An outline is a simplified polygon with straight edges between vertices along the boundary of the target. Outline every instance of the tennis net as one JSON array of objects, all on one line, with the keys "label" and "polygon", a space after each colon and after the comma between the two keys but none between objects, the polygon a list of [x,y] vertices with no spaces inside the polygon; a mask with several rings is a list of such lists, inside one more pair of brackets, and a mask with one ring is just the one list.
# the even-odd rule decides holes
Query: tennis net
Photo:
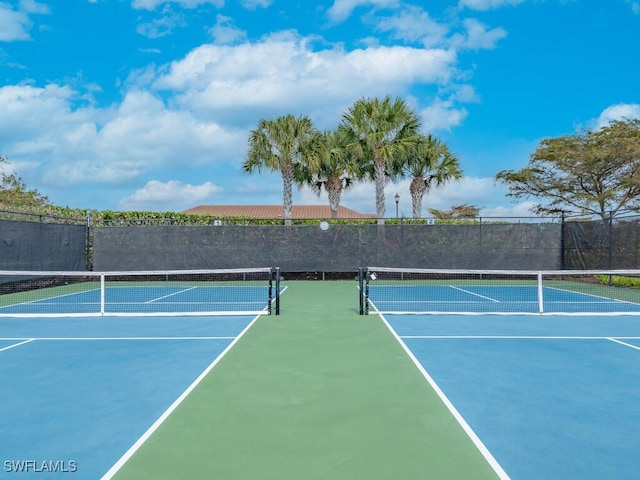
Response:
[{"label": "tennis net", "polygon": [[640,270],[568,270],[546,271],[480,270],[413,269],[380,267],[361,267],[358,273],[360,314],[368,314],[370,310],[385,314],[432,314],[436,313],[455,314],[546,314],[577,315],[640,315]]},{"label": "tennis net", "polygon": [[243,269],[186,270],[105,272],[0,271],[0,316],[38,316],[163,315],[167,316],[200,315],[248,315],[279,314],[280,298],[280,274],[278,268],[251,268]]}]

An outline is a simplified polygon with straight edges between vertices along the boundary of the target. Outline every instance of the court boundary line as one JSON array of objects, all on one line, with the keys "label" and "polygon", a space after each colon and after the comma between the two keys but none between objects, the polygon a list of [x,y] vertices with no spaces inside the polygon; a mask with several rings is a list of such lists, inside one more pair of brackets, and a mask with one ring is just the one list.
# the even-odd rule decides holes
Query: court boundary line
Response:
[{"label": "court boundary line", "polygon": [[[142,341],[146,340],[157,341],[184,340],[232,340],[237,337],[231,336],[174,336],[176,337],[167,336],[149,337],[134,336],[130,337],[32,337],[27,340],[30,341],[106,341]],[[24,340],[26,337],[5,337],[0,339],[0,341],[7,341]]]},{"label": "court boundary line", "polygon": [[256,315],[253,319],[238,335],[205,369],[176,399],[134,443],[112,466],[101,478],[101,480],[110,480],[133,456],[188,396],[201,382],[209,373],[226,355],[262,315]]},{"label": "court boundary line", "polygon": [[8,340],[12,341],[19,340],[23,340],[21,342],[14,344],[1,348],[0,347],[0,352],[6,351],[13,348],[32,342],[36,339],[32,338],[26,339],[24,340],[22,338],[17,338],[15,339],[0,339],[1,340]]},{"label": "court boundary line", "polygon": [[514,339],[537,340],[608,340],[615,341],[615,339],[640,340],[640,336],[618,336],[614,337],[606,336],[554,336],[532,335],[403,335],[398,338],[405,339]]},{"label": "court boundary line", "polygon": [[[516,311],[512,312],[500,311],[433,311],[407,311],[381,310],[376,313],[387,315],[426,316],[438,315],[443,316],[526,316],[550,317],[557,316],[584,316],[588,317],[599,316],[607,317],[614,316],[640,316],[640,310],[636,311],[617,311],[595,312],[559,312],[555,311],[549,312],[528,312]],[[374,304],[369,300],[370,304]]]},{"label": "court boundary line", "polygon": [[626,338],[624,337],[617,337],[615,338],[611,337],[606,339],[610,341],[624,346],[630,348],[637,350],[640,350],[640,347],[621,341],[616,338]]},{"label": "court boundary line", "polygon": [[398,342],[443,403],[487,462],[501,480],[511,480],[509,476],[488,449],[448,398],[441,388],[437,384],[400,337],[390,325],[383,314],[377,311],[376,305],[372,303],[372,307],[382,320],[390,332]]}]

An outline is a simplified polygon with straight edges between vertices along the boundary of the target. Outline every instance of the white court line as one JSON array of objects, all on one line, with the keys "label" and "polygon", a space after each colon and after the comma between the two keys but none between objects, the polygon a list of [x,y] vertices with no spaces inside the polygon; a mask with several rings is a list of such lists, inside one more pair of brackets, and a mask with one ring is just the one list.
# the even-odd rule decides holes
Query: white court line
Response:
[{"label": "white court line", "polygon": [[[26,344],[31,342],[35,340],[35,338],[31,338],[12,345],[6,347],[0,348],[0,352],[8,350],[18,346]],[[10,340],[19,340],[17,339],[7,339]]]},{"label": "white court line", "polygon": [[450,288],[481,298],[492,301],[492,302],[497,303],[501,303],[499,300],[489,297],[472,292],[468,290],[450,285],[449,286]]},{"label": "white court line", "polygon": [[444,393],[411,351],[393,329],[384,316],[377,311],[376,306],[372,305],[389,330],[399,343],[421,373],[456,420],[479,451],[497,475],[500,480],[510,480],[510,478],[498,462],[462,416]]},{"label": "white court line", "polygon": [[[122,341],[133,340],[137,341],[146,340],[232,340],[236,337],[230,336],[178,336],[174,337],[167,336],[163,337],[34,337],[28,340],[29,341],[37,340],[40,341],[100,341],[104,340],[111,341]],[[8,338],[0,338],[0,340],[7,341],[20,340],[17,338],[6,337]]]},{"label": "white court line", "polygon": [[[485,335],[430,335],[404,335],[398,337],[402,339],[506,339],[545,340],[549,339],[558,340],[605,340],[617,341],[607,336],[530,336],[508,335]],[[629,337],[616,337],[618,338],[627,339],[629,340],[640,339],[640,337],[631,336]]]},{"label": "white court line", "polygon": [[[640,350],[640,347],[624,342],[621,341],[614,338],[606,338],[611,341],[622,345],[633,349]],[[618,337],[621,338],[625,338],[623,337]]]},{"label": "white court line", "polygon": [[152,303],[163,299],[166,298],[184,293],[197,288],[198,287],[194,286],[189,288],[188,288],[169,294],[144,302],[146,304]]},{"label": "white court line", "polygon": [[173,412],[208,374],[229,351],[249,329],[262,315],[256,315],[253,319],[247,326],[213,361],[161,415],[127,451],[123,455],[101,478],[101,480],[110,480],[139,449],[160,426]]}]

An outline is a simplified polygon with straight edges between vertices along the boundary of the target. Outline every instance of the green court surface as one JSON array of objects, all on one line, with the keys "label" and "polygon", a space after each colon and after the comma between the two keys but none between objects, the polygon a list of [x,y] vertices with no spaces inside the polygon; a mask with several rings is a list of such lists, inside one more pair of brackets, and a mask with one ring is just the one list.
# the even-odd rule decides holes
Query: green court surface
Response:
[{"label": "green court surface", "polygon": [[281,316],[262,316],[193,391],[122,467],[114,477],[119,480],[156,479],[406,479],[496,479],[497,475],[378,316],[358,316],[356,282],[318,282],[290,281],[282,298]]}]

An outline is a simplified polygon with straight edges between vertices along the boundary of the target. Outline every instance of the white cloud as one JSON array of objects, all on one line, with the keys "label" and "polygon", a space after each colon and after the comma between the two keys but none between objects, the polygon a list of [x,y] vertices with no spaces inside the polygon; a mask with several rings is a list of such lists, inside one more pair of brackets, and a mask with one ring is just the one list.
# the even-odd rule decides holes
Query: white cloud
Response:
[{"label": "white cloud", "polygon": [[480,101],[480,99],[475,89],[472,85],[464,84],[460,85],[456,85],[452,87],[453,93],[451,97],[460,102],[469,103],[476,103]]},{"label": "white cloud", "polygon": [[0,110],[7,114],[0,116],[0,138],[11,139],[4,142],[3,153],[21,166],[20,176],[39,177],[38,183],[55,186],[101,183],[116,183],[135,179],[144,173],[178,163],[185,169],[208,164],[228,161],[246,141],[246,132],[223,128],[210,120],[198,120],[188,112],[169,109],[161,100],[146,92],[130,91],[117,108],[102,110],[87,108],[72,109],[75,93],[68,88],[51,85],[44,88],[10,86],[0,88]]},{"label": "white cloud", "polygon": [[16,11],[11,5],[4,2],[0,2],[0,42],[4,42],[23,40],[30,40],[29,30],[32,26],[32,22],[28,15],[41,14],[49,14],[51,9],[45,4],[36,2],[35,0],[20,0]]},{"label": "white cloud", "polygon": [[40,3],[35,0],[19,0],[19,8],[20,10],[30,14],[49,14],[50,12],[49,6],[43,3]]},{"label": "white cloud", "polygon": [[[184,8],[195,8],[201,5],[210,4],[221,9],[224,5],[224,0],[132,0],[132,7],[136,9],[153,10],[161,5],[172,3]],[[258,8],[267,8],[272,4],[274,0],[241,0],[241,4],[245,9],[254,10]],[[94,4],[95,0],[89,0]]]},{"label": "white cloud", "polygon": [[[132,74],[123,87],[123,100],[104,109],[82,101],[81,94],[67,86],[53,84],[40,88],[25,85],[0,87],[0,134],[4,152],[26,181],[57,201],[47,190],[64,190],[84,188],[89,196],[92,185],[108,183],[114,187],[126,185],[141,189],[122,202],[141,204],[151,188],[159,185],[142,186],[150,177],[179,164],[187,176],[190,171],[202,175],[223,163],[240,174],[240,165],[246,154],[248,132],[261,118],[288,113],[309,115],[319,128],[334,128],[347,108],[359,97],[391,95],[406,96],[414,85],[436,87],[449,97],[436,100],[424,108],[424,101],[413,101],[418,111],[421,106],[427,129],[448,129],[461,123],[467,114],[462,104],[478,100],[472,85],[455,83],[458,79],[456,51],[439,48],[425,48],[376,46],[348,51],[338,46],[314,47],[313,40],[291,32],[281,32],[252,43],[248,42],[233,46],[208,44],[196,48],[183,58],[166,66],[146,68]],[[264,202],[267,198],[240,195],[235,172],[224,183],[229,186],[229,201]],[[280,182],[276,179],[272,194],[274,204],[281,201]],[[369,196],[367,212],[376,210]],[[74,198],[74,202],[91,203],[83,198]],[[187,207],[197,203],[190,197]]]},{"label": "white cloud", "polygon": [[399,2],[396,0],[335,0],[334,3],[327,12],[329,19],[333,22],[338,23],[346,20],[356,8],[366,6],[376,8],[380,8],[396,6]]},{"label": "white cloud", "polygon": [[169,7],[163,8],[162,16],[149,22],[141,23],[137,26],[136,31],[143,36],[154,39],[157,38],[172,34],[175,28],[184,27],[187,25],[183,14],[172,11]]},{"label": "white cloud", "polygon": [[[446,84],[455,73],[457,60],[455,52],[449,50],[382,46],[346,51],[338,47],[313,50],[309,40],[291,32],[268,36],[258,43],[246,43],[235,46],[204,45],[193,50],[184,59],[172,63],[168,71],[155,82],[154,88],[179,92],[176,99],[183,108],[198,112],[223,113],[230,118],[252,111],[257,122],[260,115],[268,115],[276,109],[279,114],[286,112],[312,114],[313,119],[332,118],[334,124],[347,106],[366,92],[367,96],[394,94],[403,95],[412,84]],[[299,111],[304,105],[304,113]]]},{"label": "white cloud", "polygon": [[475,50],[482,49],[492,49],[496,47],[497,42],[507,36],[507,31],[500,27],[490,29],[483,23],[475,19],[465,19],[463,23],[466,31],[465,34],[455,34],[451,40],[451,44],[456,47]]},{"label": "white cloud", "polygon": [[597,119],[592,122],[597,130],[607,125],[612,121],[617,120],[621,120],[625,118],[636,118],[640,119],[640,104],[629,104],[622,103],[613,105],[606,108]]},{"label": "white cloud", "polygon": [[[448,210],[455,205],[469,204],[479,208],[481,216],[502,217],[512,216],[517,217],[534,217],[530,210],[533,202],[525,202],[509,207],[503,206],[504,200],[505,187],[496,183],[493,178],[465,177],[458,181],[449,183],[441,187],[432,189],[424,196],[422,204],[422,217],[429,217],[428,209]],[[397,193],[399,197],[398,212],[401,217],[412,218],[412,203],[409,189],[410,179],[406,179],[395,183],[388,183],[385,188],[386,210],[384,215],[388,218],[394,217],[396,207],[394,197]],[[342,205],[362,213],[376,213],[374,183],[358,183],[351,189],[344,192],[341,201]],[[328,200],[325,192],[319,197],[306,187],[299,192],[295,201],[301,204],[327,204]]]},{"label": "white cloud", "polygon": [[630,4],[631,8],[633,13],[637,15],[640,14],[640,2],[633,0],[626,0],[627,3]]},{"label": "white cloud", "polygon": [[[404,96],[414,83],[440,86],[450,94],[446,100],[438,100],[422,112],[434,112],[429,128],[449,128],[460,123],[467,113],[459,104],[475,100],[475,92],[470,85],[447,85],[450,79],[456,77],[456,52],[440,49],[378,46],[350,51],[337,47],[312,48],[311,40],[290,32],[267,36],[258,43],[244,43],[236,46],[204,45],[195,49],[182,59],[164,67],[151,66],[132,75],[126,84],[122,101],[106,108],[97,108],[83,101],[80,94],[69,87],[52,84],[45,87],[19,86],[0,87],[0,136],[3,140],[3,150],[28,183],[39,185],[39,189],[67,189],[72,186],[104,184],[135,185],[149,178],[150,172],[163,171],[178,164],[185,170],[201,171],[223,163],[241,171],[240,165],[246,154],[248,132],[260,118],[287,113],[308,114],[319,128],[335,128],[344,112],[357,98],[390,94]],[[162,96],[143,88],[151,84]],[[281,187],[276,181],[275,192]]]},{"label": "white cloud", "polygon": [[483,11],[495,9],[505,6],[514,6],[524,2],[526,0],[460,0],[459,5],[462,9],[465,7],[474,10],[478,10]]},{"label": "white cloud", "polygon": [[28,31],[31,26],[31,22],[26,12],[13,10],[10,5],[4,3],[0,3],[0,41],[5,41],[26,40],[30,38]]},{"label": "white cloud", "polygon": [[209,31],[217,44],[233,44],[239,41],[246,39],[248,33],[236,27],[233,23],[233,19],[223,15],[217,15],[216,19],[216,23]]},{"label": "white cloud", "polygon": [[223,192],[222,188],[209,182],[199,185],[184,184],[175,180],[171,180],[167,182],[153,180],[148,182],[141,188],[119,202],[119,206],[126,210],[135,210],[142,211],[146,210],[159,211],[180,211],[202,203],[210,203],[212,197]]},{"label": "white cloud", "polygon": [[[535,216],[530,210],[534,202],[514,203],[512,207],[504,206],[506,190],[505,186],[497,183],[493,177],[464,177],[458,181],[451,182],[441,187],[432,189],[423,199],[423,216],[428,216],[428,209],[433,208],[440,210],[447,210],[456,205],[468,204],[479,208],[481,217],[530,217]],[[409,197],[409,181],[406,180],[405,196]],[[407,198],[409,208],[406,216],[411,216],[410,203],[410,198]]]},{"label": "white cloud", "polygon": [[[447,209],[454,205],[469,204],[482,208],[486,207],[488,202],[492,202],[492,195],[497,190],[502,190],[501,186],[496,185],[495,180],[491,178],[464,177],[458,181],[448,183],[444,186],[432,189],[425,197],[423,203],[425,213],[430,208],[443,209]],[[407,193],[408,191],[408,179],[407,182]]]},{"label": "white cloud", "polygon": [[[69,87],[50,84],[42,88],[38,88],[24,85],[0,87],[0,109],[3,113],[0,117],[0,136],[12,142],[27,140],[41,135],[52,128],[64,128],[67,124],[67,119],[72,116],[69,110],[69,103],[74,93]],[[33,118],[39,119],[34,123]],[[82,115],[77,113],[76,117]]]},{"label": "white cloud", "polygon": [[502,206],[482,209],[481,215],[485,217],[501,218],[526,217],[530,218],[536,216],[532,210],[537,203],[530,201],[526,201],[521,203],[517,204],[510,208]]},{"label": "white cloud", "polygon": [[266,8],[270,6],[273,2],[275,0],[242,0],[241,3],[243,7],[248,9],[250,10],[254,10],[258,8]]},{"label": "white cloud", "polygon": [[416,6],[408,6],[395,15],[381,18],[378,22],[377,27],[379,31],[388,31],[393,32],[395,38],[411,42],[421,41],[425,47],[432,47],[443,43],[449,30],[449,27],[432,19],[427,12],[420,7]]},{"label": "white cloud", "polygon": [[493,49],[499,40],[507,36],[507,31],[500,27],[490,28],[478,20],[470,18],[462,20],[463,32],[450,35],[450,31],[454,28],[453,24],[441,23],[432,19],[428,12],[417,6],[408,6],[390,16],[377,18],[376,23],[377,30],[385,32],[391,32],[394,38],[413,43],[420,42],[427,48],[438,46],[445,48],[470,49],[476,50],[481,49]]},{"label": "white cloud", "polygon": [[224,7],[224,0],[132,0],[132,7],[135,9],[154,10],[157,6],[173,3],[185,8],[194,8],[200,5],[211,4],[219,8]]},{"label": "white cloud", "polygon": [[424,108],[420,113],[422,120],[423,127],[427,132],[431,132],[441,130],[449,130],[453,127],[460,125],[465,118],[467,117],[468,113],[466,109],[458,106],[451,98],[447,99],[437,99],[430,105]]}]

